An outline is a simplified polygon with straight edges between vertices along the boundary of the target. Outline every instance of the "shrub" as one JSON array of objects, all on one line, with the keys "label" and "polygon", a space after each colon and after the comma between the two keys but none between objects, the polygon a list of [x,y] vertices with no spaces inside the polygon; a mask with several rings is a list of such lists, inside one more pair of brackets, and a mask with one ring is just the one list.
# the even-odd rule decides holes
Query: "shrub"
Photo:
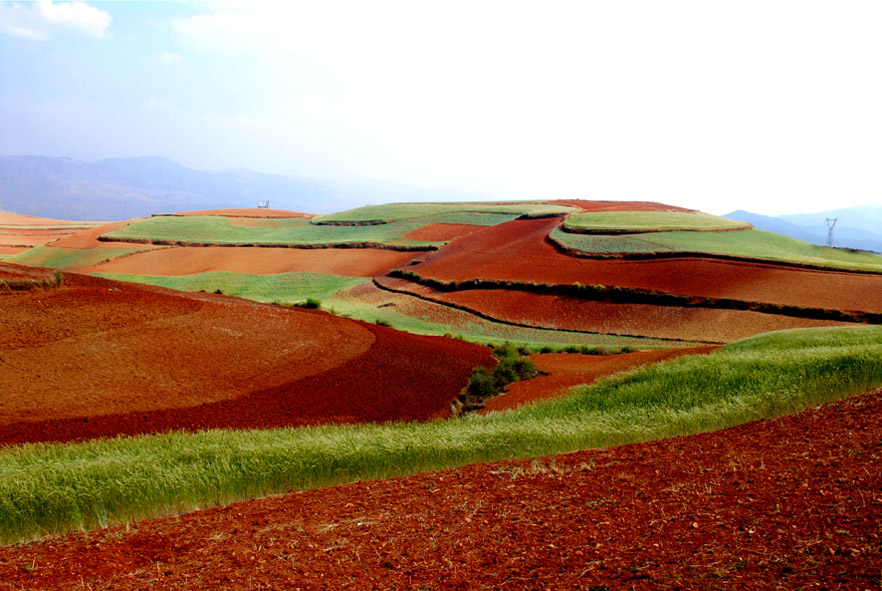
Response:
[{"label": "shrub", "polygon": [[321,301],[317,299],[313,298],[307,298],[306,302],[303,305],[304,308],[313,309],[317,309],[321,308]]},{"label": "shrub", "polygon": [[497,393],[494,376],[490,371],[485,368],[479,367],[473,370],[470,376],[467,391],[469,395],[482,400],[493,396]]}]

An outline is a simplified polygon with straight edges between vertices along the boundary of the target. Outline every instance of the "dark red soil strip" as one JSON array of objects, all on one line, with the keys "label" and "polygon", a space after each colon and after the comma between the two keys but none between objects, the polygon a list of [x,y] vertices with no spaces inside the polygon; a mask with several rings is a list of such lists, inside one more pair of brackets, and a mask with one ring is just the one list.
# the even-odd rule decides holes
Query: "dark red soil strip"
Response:
[{"label": "dark red soil strip", "polygon": [[703,258],[638,261],[581,259],[563,254],[547,241],[547,235],[560,222],[560,218],[547,220],[516,220],[483,229],[461,238],[431,254],[416,268],[422,276],[448,281],[462,281],[477,278],[487,280],[563,284],[581,283],[607,285],[670,293],[692,297],[729,298],[735,300],[765,302],[776,304],[882,313],[882,276],[791,268],[766,264],[725,261]]},{"label": "dark red soil strip", "polygon": [[[416,272],[394,269],[388,276],[407,280],[445,292],[469,290],[507,290],[522,291],[540,294],[555,294],[595,301],[628,304],[645,304],[691,308],[743,310],[790,317],[853,323],[882,324],[882,314],[859,311],[848,311],[785,305],[738,300],[729,298],[693,297],[629,287],[594,285],[556,284],[475,279],[446,281],[422,276]],[[455,307],[459,304],[437,301],[442,304]],[[478,311],[468,309],[472,314],[481,315]]]},{"label": "dark red soil strip", "polygon": [[248,429],[342,423],[382,422],[396,420],[426,420],[448,405],[466,383],[471,370],[478,365],[490,367],[495,363],[488,349],[452,339],[404,334],[389,328],[363,323],[376,336],[376,342],[365,354],[324,373],[234,399],[209,403],[194,407],[91,417],[15,423],[0,426],[0,445],[48,441],[65,442],[120,435],[132,435],[179,430],[191,431],[220,428]]},{"label": "dark red soil strip", "polygon": [[458,589],[627,591],[682,590],[879,589],[882,548],[882,393],[857,397],[773,421],[762,421],[715,433],[557,456],[545,460],[495,463],[378,482],[365,482],[284,495],[118,528],[54,538],[0,549],[0,589],[229,589]]},{"label": "dark red soil strip", "polygon": [[[424,294],[416,293],[410,290],[394,287],[380,278],[373,278],[373,284],[380,290],[405,295],[450,308],[466,312],[483,319],[509,326],[554,331],[589,335],[620,336],[636,339],[645,338],[640,335],[608,332],[600,333],[567,328],[548,328],[531,324],[523,323],[502,319],[467,305],[434,298]],[[682,343],[684,339],[661,337],[644,337],[659,341],[666,341]],[[690,340],[689,342],[708,344],[722,344],[716,341]],[[392,277],[401,277],[397,273]],[[483,289],[469,287],[465,289]],[[419,283],[424,286],[428,283]],[[517,291],[516,287],[510,288]]]}]

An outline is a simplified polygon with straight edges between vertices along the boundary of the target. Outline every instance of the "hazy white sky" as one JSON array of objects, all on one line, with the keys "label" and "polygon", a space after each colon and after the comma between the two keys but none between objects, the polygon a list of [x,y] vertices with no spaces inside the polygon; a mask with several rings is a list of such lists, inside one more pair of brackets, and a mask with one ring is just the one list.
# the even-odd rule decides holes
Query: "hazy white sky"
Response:
[{"label": "hazy white sky", "polygon": [[244,167],[263,172],[323,177],[380,178],[418,185],[490,192],[508,198],[650,199],[721,214],[739,208],[767,214],[808,212],[882,201],[882,2],[749,1],[472,1],[236,2],[47,2],[0,2],[0,153],[64,156],[88,160],[118,156],[161,155],[202,170]]}]

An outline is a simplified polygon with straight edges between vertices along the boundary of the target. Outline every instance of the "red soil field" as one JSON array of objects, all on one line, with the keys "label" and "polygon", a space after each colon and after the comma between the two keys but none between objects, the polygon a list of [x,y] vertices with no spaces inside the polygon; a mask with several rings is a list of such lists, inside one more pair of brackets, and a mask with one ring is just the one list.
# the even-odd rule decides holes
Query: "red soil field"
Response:
[{"label": "red soil field", "polygon": [[839,326],[846,323],[765,314],[751,311],[673,307],[642,304],[622,304],[588,301],[566,296],[544,295],[512,290],[466,290],[458,292],[436,292],[433,299],[463,306],[503,321],[548,328],[695,341],[724,343],[775,330],[816,327]]},{"label": "red soil field", "polygon": [[326,314],[271,306],[220,296],[192,294],[102,280],[68,273],[62,289],[0,295],[0,439],[0,443],[85,439],[102,436],[217,427],[261,427],[325,423],[423,419],[444,408],[465,384],[473,366],[493,364],[486,348],[448,339],[415,336]]},{"label": "red soil field", "polygon": [[882,559],[882,469],[882,393],[876,392],[774,420],[757,422],[714,433],[556,456],[548,459],[478,464],[449,471],[280,495],[165,519],[0,548],[0,589],[104,589],[122,591],[141,589],[450,589],[669,590],[878,589]]},{"label": "red soil field", "polygon": [[421,275],[445,280],[486,279],[570,284],[574,282],[655,290],[682,295],[734,299],[779,304],[882,313],[882,275],[874,275],[790,268],[772,264],[726,261],[698,258],[639,261],[578,259],[561,253],[545,239],[549,232],[561,221],[561,217],[529,220],[515,220],[476,231],[427,256],[424,262],[413,269]]},{"label": "red soil field", "polygon": [[124,273],[175,276],[214,271],[225,271],[255,274],[273,274],[291,272],[301,272],[324,273],[355,277],[366,277],[383,275],[393,268],[407,266],[414,258],[414,253],[377,249],[311,249],[248,247],[166,247],[118,258],[81,269],[85,273]]},{"label": "red soil field", "polygon": [[616,211],[657,211],[688,212],[695,211],[688,209],[655,202],[635,201],[598,201],[580,200],[577,199],[573,200],[556,200],[551,203],[562,205],[568,205],[579,208],[587,212]]},{"label": "red soil field", "polygon": [[236,208],[232,209],[226,209],[204,210],[171,213],[165,215],[184,216],[209,216],[232,217],[257,218],[303,218],[308,219],[314,217],[314,214],[295,212],[286,210],[255,208]]},{"label": "red soil field", "polygon": [[651,350],[607,356],[596,356],[561,353],[537,354],[529,356],[536,368],[550,375],[510,384],[504,394],[487,400],[484,412],[507,410],[535,401],[557,397],[573,386],[592,383],[600,378],[640,366],[687,355],[706,354],[719,348],[712,346],[679,349]]},{"label": "red soil field", "polygon": [[423,241],[450,241],[473,232],[482,228],[483,226],[468,224],[433,223],[416,229],[407,233],[402,237],[404,240]]}]

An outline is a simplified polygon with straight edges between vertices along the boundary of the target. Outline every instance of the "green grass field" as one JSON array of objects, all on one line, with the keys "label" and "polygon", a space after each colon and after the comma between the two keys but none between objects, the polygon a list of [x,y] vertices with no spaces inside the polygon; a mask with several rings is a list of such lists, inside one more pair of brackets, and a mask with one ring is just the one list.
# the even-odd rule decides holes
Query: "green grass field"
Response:
[{"label": "green grass field", "polygon": [[141,248],[92,249],[86,250],[44,246],[38,246],[6,258],[6,262],[35,267],[44,267],[64,270],[93,265],[126,254],[137,252],[145,249]]},{"label": "green grass field", "polygon": [[184,276],[159,276],[124,274],[95,274],[108,279],[155,285],[183,291],[197,291],[214,292],[220,289],[224,294],[266,303],[299,304],[310,298],[322,300],[329,298],[341,290],[369,281],[369,278],[349,277],[318,273],[288,273],[269,275],[258,275],[228,272],[207,272]]},{"label": "green grass field", "polygon": [[713,215],[700,212],[636,211],[623,211],[619,212],[590,212],[571,214],[565,222],[565,226],[578,230],[587,230],[650,231],[683,230],[704,231],[743,228],[749,228],[748,224]]},{"label": "green grass field", "polygon": [[351,481],[395,477],[475,463],[610,446],[715,430],[758,419],[774,417],[882,385],[882,326],[776,332],[735,343],[707,356],[687,357],[633,370],[572,391],[569,396],[503,413],[434,422],[242,431],[211,431],[194,434],[176,433],[69,444],[38,444],[0,449],[0,539],[8,543],[54,533],[91,528],[207,507],[277,492],[325,486]]},{"label": "green grass field", "polygon": [[555,227],[550,236],[567,247],[589,253],[699,252],[806,264],[837,268],[847,268],[882,272],[882,256],[815,245],[785,236],[757,229],[729,232],[664,232],[618,236],[585,235],[569,233]]},{"label": "green grass field", "polygon": [[446,214],[371,226],[349,226],[315,225],[301,219],[270,219],[247,226],[238,225],[223,217],[213,216],[158,216],[136,222],[107,234],[108,239],[122,239],[162,240],[224,244],[314,244],[321,245],[365,242],[403,244],[415,246],[442,245],[444,242],[431,242],[403,240],[403,236],[409,232],[430,223],[455,223],[479,225],[491,225],[514,219],[515,215],[496,213],[453,212]]},{"label": "green grass field", "polygon": [[579,211],[578,208],[550,203],[524,202],[490,203],[472,202],[474,203],[461,202],[457,203],[397,203],[362,207],[342,212],[322,215],[312,219],[316,223],[339,222],[357,223],[361,222],[380,221],[392,222],[418,218],[423,218],[453,213],[490,213],[511,215],[515,217],[526,214],[535,215],[563,214]]}]

